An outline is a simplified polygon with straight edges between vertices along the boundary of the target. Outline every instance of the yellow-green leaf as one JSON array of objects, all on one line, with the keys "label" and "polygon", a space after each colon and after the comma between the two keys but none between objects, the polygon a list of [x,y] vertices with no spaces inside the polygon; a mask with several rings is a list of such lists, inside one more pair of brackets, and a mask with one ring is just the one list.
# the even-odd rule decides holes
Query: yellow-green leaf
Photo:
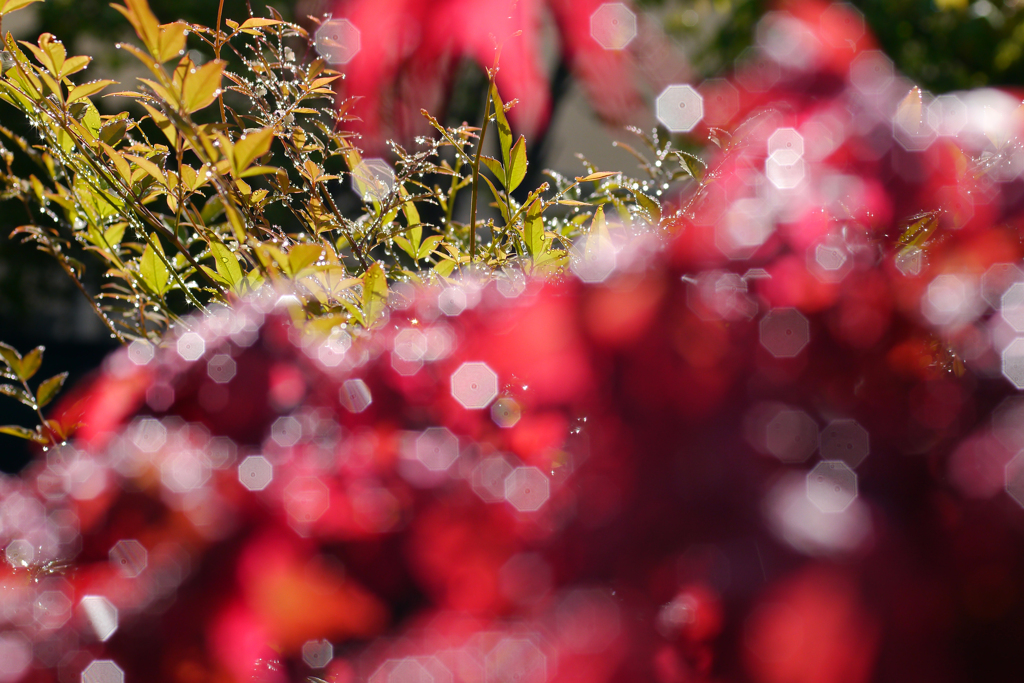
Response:
[{"label": "yellow-green leaf", "polygon": [[160,26],[154,53],[157,62],[162,63],[179,56],[186,46],[187,27],[180,21]]},{"label": "yellow-green leaf", "polygon": [[190,114],[202,109],[211,104],[216,98],[220,91],[223,72],[226,64],[223,60],[213,60],[196,69],[194,73],[189,73],[184,82],[184,93],[182,99],[182,105],[186,113]]},{"label": "yellow-green leaf", "polygon": [[506,184],[506,179],[504,169],[499,161],[491,157],[485,155],[481,155],[481,160],[487,169],[489,169],[494,176],[504,185]]},{"label": "yellow-green leaf", "polygon": [[8,366],[15,374],[19,374],[20,370],[22,357],[18,351],[12,347],[0,341],[0,356]]},{"label": "yellow-green leaf", "polygon": [[68,372],[63,372],[44,381],[40,385],[37,392],[37,402],[40,408],[49,404],[61,389],[68,376]]},{"label": "yellow-green leaf", "polygon": [[495,111],[495,119],[498,130],[500,147],[502,152],[503,166],[508,169],[510,157],[510,152],[512,145],[512,134],[504,111],[504,107],[494,82],[490,84],[490,92]]},{"label": "yellow-green leaf", "polygon": [[[25,439],[40,442],[39,436],[37,433],[24,427],[13,425],[6,425],[4,426],[0,426],[0,433],[6,434]],[[39,0],[29,0],[34,2]]]},{"label": "yellow-green leaf", "polygon": [[292,277],[296,277],[305,269],[316,262],[322,256],[323,248],[317,244],[300,244],[292,247],[289,251],[287,257],[289,273]]},{"label": "yellow-green leaf", "polygon": [[99,92],[109,86],[116,83],[116,81],[105,79],[90,82],[79,85],[73,87],[68,94],[67,103],[70,104],[80,99],[88,97]]},{"label": "yellow-green leaf", "polygon": [[235,287],[243,278],[243,274],[239,263],[233,252],[225,245],[217,241],[210,241],[210,251],[214,258],[216,271],[231,287]]},{"label": "yellow-green leaf", "polygon": [[526,152],[526,148],[525,137],[521,135],[513,147],[511,148],[509,162],[506,170],[508,177],[506,187],[509,192],[513,191],[520,185],[524,178],[527,170],[528,164]]},{"label": "yellow-green leaf", "polygon": [[388,298],[388,291],[386,275],[379,263],[374,263],[366,272],[363,279],[363,312],[367,327],[371,327],[382,318],[385,312]]},{"label": "yellow-green leaf", "polygon": [[159,238],[154,235],[152,239],[152,243],[147,245],[139,262],[140,275],[146,285],[160,296],[168,290],[170,274],[166,266],[152,245],[160,245]]},{"label": "yellow-green leaf", "polygon": [[0,16],[14,11],[41,0],[0,0]]},{"label": "yellow-green leaf", "polygon": [[237,29],[245,29],[277,25],[283,22],[271,19],[255,17],[251,17],[243,22]]},{"label": "yellow-green leaf", "polygon": [[576,182],[594,182],[606,178],[619,175],[619,172],[604,171],[606,172],[595,172],[583,177],[576,177]]},{"label": "yellow-green leaf", "polygon": [[23,357],[21,364],[20,371],[18,372],[20,379],[25,380],[31,379],[36,373],[41,365],[43,353],[46,347],[38,346]]},{"label": "yellow-green leaf", "polygon": [[524,224],[524,241],[529,255],[535,259],[539,257],[543,252],[545,247],[541,202],[536,200],[528,207]]},{"label": "yellow-green leaf", "polygon": [[265,128],[254,132],[247,133],[235,143],[233,149],[234,173],[238,176],[251,165],[253,161],[267,152],[273,140],[273,128]]}]

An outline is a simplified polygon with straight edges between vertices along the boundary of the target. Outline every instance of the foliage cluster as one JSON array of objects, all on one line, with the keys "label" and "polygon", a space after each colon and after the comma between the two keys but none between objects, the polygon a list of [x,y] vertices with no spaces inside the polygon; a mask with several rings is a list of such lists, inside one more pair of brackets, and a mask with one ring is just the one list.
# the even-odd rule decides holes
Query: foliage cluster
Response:
[{"label": "foliage cluster", "polygon": [[[579,236],[604,225],[604,204],[626,225],[658,226],[662,218],[658,197],[669,180],[700,173],[698,164],[661,141],[644,138],[660,161],[645,166],[648,177],[643,183],[584,164],[587,173],[572,180],[553,173],[519,203],[513,194],[524,179],[528,163],[524,137],[514,138],[504,113],[515,103],[503,103],[494,81],[500,48],[490,71],[483,125],[446,127],[424,110],[438,137],[420,139],[414,151],[393,144],[394,172],[384,160],[365,160],[343,124],[352,119],[353,100],[336,102],[332,85],[341,77],[309,48],[309,33],[270,8],[270,16],[220,22],[214,28],[183,22],[160,24],[145,0],[112,6],[130,22],[141,45],[118,44],[149,71],[136,90],[111,91],[116,81],[83,79],[90,56],[69,56],[61,40],[45,32],[35,44],[6,37],[0,99],[26,117],[39,139],[30,140],[3,126],[0,133],[13,150],[0,143],[0,201],[21,203],[29,221],[12,232],[54,258],[87,298],[111,334],[123,343],[139,340],[157,344],[170,326],[188,327],[186,313],[205,310],[213,302],[232,303],[266,285],[296,293],[300,303],[295,316],[313,334],[368,328],[383,317],[392,282],[433,283],[472,273],[480,278],[558,275],[568,262],[569,247]],[[101,114],[93,100],[103,92],[133,99],[145,113]],[[46,444],[64,440],[69,427],[43,423],[33,432],[13,426],[5,430]],[[36,411],[46,402],[24,387],[4,390]],[[103,271],[103,289],[94,295],[82,282],[87,267]],[[483,153],[489,125],[497,129],[499,160]],[[6,0],[0,7],[1,16],[38,0]],[[481,192],[493,199],[489,218],[477,204]],[[5,356],[13,378],[25,381],[14,357]],[[234,72],[224,58],[235,55],[244,69]]]}]

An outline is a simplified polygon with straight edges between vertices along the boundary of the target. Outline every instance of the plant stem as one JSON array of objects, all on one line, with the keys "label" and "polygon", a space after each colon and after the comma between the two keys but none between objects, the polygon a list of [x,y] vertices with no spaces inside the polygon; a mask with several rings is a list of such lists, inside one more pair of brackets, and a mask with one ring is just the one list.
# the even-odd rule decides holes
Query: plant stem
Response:
[{"label": "plant stem", "polygon": [[[221,29],[224,0],[219,0],[216,27],[215,59],[220,60],[222,43],[221,40]],[[225,108],[223,100],[223,91],[218,96],[218,101],[222,123],[226,123],[226,117]]]},{"label": "plant stem", "polygon": [[473,179],[471,201],[470,231],[469,235],[470,245],[470,264],[475,257],[476,237],[476,218],[478,191],[479,169],[483,145],[489,120],[491,99],[490,94],[493,83],[493,76],[490,77],[485,98],[485,111],[476,153],[473,162]]}]

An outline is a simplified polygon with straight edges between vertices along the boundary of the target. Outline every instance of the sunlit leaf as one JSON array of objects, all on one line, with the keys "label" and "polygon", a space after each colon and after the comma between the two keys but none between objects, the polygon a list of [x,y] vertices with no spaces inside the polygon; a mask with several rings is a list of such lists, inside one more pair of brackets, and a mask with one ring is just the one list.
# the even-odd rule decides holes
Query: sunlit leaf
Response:
[{"label": "sunlit leaf", "polygon": [[23,357],[20,370],[18,374],[21,379],[26,381],[32,378],[38,370],[41,364],[45,347],[38,346]]},{"label": "sunlit leaf", "polygon": [[509,163],[507,167],[508,181],[506,185],[508,191],[512,192],[521,184],[526,175],[528,164],[526,149],[525,137],[521,135],[510,151]]},{"label": "sunlit leaf", "polygon": [[37,433],[24,427],[13,425],[8,425],[4,426],[0,426],[0,433],[22,438],[27,440],[38,441],[39,439]]},{"label": "sunlit leaf", "polygon": [[499,95],[496,85],[493,81],[490,86],[490,92],[495,111],[495,120],[498,130],[500,147],[502,152],[503,167],[508,168],[510,160],[510,152],[512,145],[512,133],[504,111],[504,106]]},{"label": "sunlit leaf", "polygon": [[80,99],[88,97],[101,91],[110,85],[115,84],[117,81],[109,80],[97,80],[75,86],[68,92],[67,103],[70,104]]},{"label": "sunlit leaf", "polygon": [[363,312],[367,327],[371,327],[382,318],[387,306],[388,293],[387,280],[383,269],[379,263],[374,263],[366,272],[363,279]]},{"label": "sunlit leaf", "polygon": [[182,106],[186,113],[193,113],[204,108],[212,103],[220,92],[223,72],[226,64],[223,60],[213,60],[197,68],[194,73],[189,73],[184,82],[184,92],[181,100]]},{"label": "sunlit leaf", "polygon": [[170,274],[163,261],[153,248],[153,244],[160,245],[159,238],[154,235],[152,239],[152,244],[147,244],[139,261],[140,276],[149,288],[160,296],[169,289]]},{"label": "sunlit leaf", "polygon": [[248,132],[234,144],[233,150],[234,160],[234,170],[237,176],[245,170],[258,158],[268,151],[274,138],[273,129],[268,127],[254,132]]},{"label": "sunlit leaf", "polygon": [[35,2],[39,2],[41,0],[0,0],[0,16],[22,8]]},{"label": "sunlit leaf", "polygon": [[216,271],[231,287],[235,287],[242,279],[243,273],[239,263],[235,255],[227,246],[220,242],[216,241],[210,241],[210,250],[215,262]]},{"label": "sunlit leaf", "polygon": [[33,397],[28,394],[24,389],[6,384],[0,384],[0,394],[8,396],[17,400],[21,403],[31,408],[35,409],[36,405]]},{"label": "sunlit leaf", "polygon": [[536,200],[528,207],[524,224],[524,242],[530,256],[535,259],[544,252],[545,245],[541,203],[539,200]]},{"label": "sunlit leaf", "polygon": [[40,384],[37,393],[37,400],[40,407],[48,405],[58,393],[62,387],[68,376],[68,372],[63,372],[44,381]]}]

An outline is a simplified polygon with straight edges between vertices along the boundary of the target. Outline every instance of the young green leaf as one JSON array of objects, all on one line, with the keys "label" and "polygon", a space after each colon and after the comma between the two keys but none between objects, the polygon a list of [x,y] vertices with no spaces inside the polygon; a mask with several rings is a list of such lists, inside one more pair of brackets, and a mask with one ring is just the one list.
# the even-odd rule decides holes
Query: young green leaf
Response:
[{"label": "young green leaf", "polygon": [[503,186],[506,185],[506,175],[504,169],[499,161],[491,157],[485,155],[481,155],[481,160],[486,168],[490,170],[493,175],[500,181],[502,182]]},{"label": "young green leaf", "polygon": [[495,119],[499,135],[499,141],[502,154],[503,166],[508,169],[510,160],[510,152],[512,145],[512,133],[505,114],[504,107],[495,84],[492,80],[490,87],[491,98],[493,102],[495,111]]},{"label": "young green leaf", "polygon": [[40,0],[0,0],[0,16],[10,13]]},{"label": "young green leaf", "polygon": [[46,347],[38,346],[23,357],[19,374],[20,379],[27,381],[35,375],[41,365],[43,353]]},{"label": "young green leaf", "polygon": [[388,296],[388,289],[386,276],[379,263],[374,263],[366,272],[363,282],[363,310],[366,326],[371,328],[383,315],[386,308]]},{"label": "young green leaf", "polygon": [[535,200],[528,208],[524,224],[524,241],[528,252],[530,256],[536,259],[544,252],[545,247],[544,230],[542,218],[542,210],[540,200]]},{"label": "young green leaf", "polygon": [[294,278],[307,268],[318,261],[323,253],[323,247],[318,244],[300,244],[292,247],[288,253],[287,258],[289,274]]},{"label": "young green leaf", "polygon": [[28,440],[37,441],[39,440],[37,433],[24,427],[13,425],[8,425],[4,426],[0,426],[0,433],[9,435]]},{"label": "young green leaf", "polygon": [[274,137],[272,128],[268,127],[254,132],[250,132],[236,142],[233,148],[233,163],[236,176],[238,176],[250,166],[256,159],[264,154],[269,150]]},{"label": "young green leaf", "polygon": [[515,145],[511,148],[509,162],[506,170],[508,178],[506,184],[506,189],[510,192],[514,191],[522,182],[525,177],[528,165],[526,150],[525,137],[521,134]]},{"label": "young green leaf", "polygon": [[37,400],[40,408],[49,404],[61,389],[68,376],[68,372],[64,372],[43,381],[40,385],[37,391]]},{"label": "young green leaf", "polygon": [[23,404],[31,408],[35,409],[36,405],[33,397],[28,394],[24,389],[12,385],[4,384],[0,384],[0,394],[6,395],[10,397],[14,398]]},{"label": "young green leaf", "polygon": [[216,98],[221,89],[222,76],[226,63],[220,60],[213,60],[196,69],[194,73],[189,73],[184,82],[184,93],[181,101],[184,111],[190,114],[202,109],[211,104]]},{"label": "young green leaf", "polygon": [[[152,245],[147,245],[139,262],[139,270],[144,283],[154,292],[159,295],[164,294],[169,288],[170,274],[162,259],[156,253]],[[160,245],[159,238],[154,235],[152,238],[153,244]]]},{"label": "young green leaf", "polygon": [[242,280],[243,274],[238,261],[233,252],[225,245],[218,241],[210,241],[210,251],[214,258],[217,273],[232,287]]},{"label": "young green leaf", "polygon": [[21,371],[21,362],[22,358],[20,353],[12,347],[0,341],[0,356],[13,372],[20,377]]}]

